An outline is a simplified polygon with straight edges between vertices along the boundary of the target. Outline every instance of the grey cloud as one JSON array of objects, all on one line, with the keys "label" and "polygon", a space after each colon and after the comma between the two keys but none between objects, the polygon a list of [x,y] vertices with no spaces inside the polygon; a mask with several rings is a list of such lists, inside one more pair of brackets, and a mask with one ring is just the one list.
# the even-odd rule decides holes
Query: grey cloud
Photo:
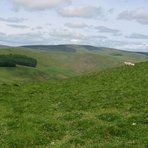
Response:
[{"label": "grey cloud", "polygon": [[22,18],[18,18],[14,17],[4,18],[0,17],[0,21],[8,22],[13,23],[20,23],[25,21],[26,20],[28,19]]},{"label": "grey cloud", "polygon": [[114,9],[112,8],[107,11],[109,14],[114,12]]},{"label": "grey cloud", "polygon": [[38,26],[35,28],[39,30],[42,29],[44,28],[41,26]]},{"label": "grey cloud", "polygon": [[60,15],[64,17],[74,17],[89,18],[98,17],[102,18],[100,17],[104,16],[104,9],[102,7],[88,6],[82,6],[76,7],[70,6],[72,7],[66,7],[62,9],[58,12],[59,14]]},{"label": "grey cloud", "polygon": [[141,34],[135,33],[131,34],[130,36],[126,36],[127,38],[136,39],[148,39],[148,35]]},{"label": "grey cloud", "polygon": [[22,29],[26,29],[31,27],[24,25],[9,24],[6,25],[10,27],[16,28],[19,29],[17,28]]},{"label": "grey cloud", "polygon": [[36,30],[37,31],[38,30],[42,30],[44,28],[41,26],[35,26],[37,27],[32,27],[31,29],[32,31]]},{"label": "grey cloud", "polygon": [[115,36],[120,35],[121,35],[121,34],[120,30],[114,29],[109,28],[104,26],[98,26],[94,28],[96,29],[101,33],[109,33],[115,35]]},{"label": "grey cloud", "polygon": [[64,25],[70,28],[85,28],[90,26],[86,24],[81,22],[74,22],[70,23],[67,23]]},{"label": "grey cloud", "polygon": [[118,16],[117,19],[120,20],[126,20],[131,21],[129,20],[134,20],[141,24],[146,25],[148,25],[148,10],[147,10],[143,8],[139,8],[134,10],[128,11],[129,10],[121,12]]},{"label": "grey cloud", "polygon": [[107,39],[107,37],[106,36],[96,35],[91,35],[90,38],[97,39]]}]

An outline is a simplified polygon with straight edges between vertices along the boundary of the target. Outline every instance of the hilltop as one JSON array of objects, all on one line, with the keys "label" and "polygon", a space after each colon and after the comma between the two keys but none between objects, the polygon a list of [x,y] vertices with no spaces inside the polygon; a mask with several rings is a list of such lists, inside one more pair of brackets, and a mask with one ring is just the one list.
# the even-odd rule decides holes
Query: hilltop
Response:
[{"label": "hilltop", "polygon": [[9,54],[17,54],[25,56],[31,57],[37,60],[37,66],[35,69],[27,67],[17,65],[16,68],[0,68],[0,83],[6,82],[7,83],[25,81],[44,81],[52,79],[60,79],[72,77],[85,74],[88,73],[98,71],[98,72],[104,70],[122,66],[124,63],[124,61],[130,61],[135,63],[140,62],[146,61],[148,58],[148,56],[142,54],[131,52],[114,49],[102,47],[97,47],[86,45],[35,45],[33,46],[29,45],[31,46],[17,47],[12,47],[1,49],[0,50],[0,55]]},{"label": "hilltop", "polygon": [[147,106],[148,102],[147,97],[148,99],[148,62],[138,63],[134,67],[125,66],[108,70],[98,73],[93,73],[73,78],[43,82],[33,82],[25,84],[21,84],[17,83],[13,84],[4,84],[0,85],[0,127],[1,131],[0,138],[0,143],[1,147],[54,147],[58,148],[73,147],[99,147],[103,148],[112,147],[123,147],[144,148],[148,147],[148,131],[147,133],[148,113]]}]

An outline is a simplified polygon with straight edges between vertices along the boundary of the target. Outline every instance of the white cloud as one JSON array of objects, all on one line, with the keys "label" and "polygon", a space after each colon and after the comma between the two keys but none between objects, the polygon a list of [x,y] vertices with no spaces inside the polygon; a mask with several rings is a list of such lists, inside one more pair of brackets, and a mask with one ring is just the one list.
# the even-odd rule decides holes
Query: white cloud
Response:
[{"label": "white cloud", "polygon": [[59,28],[61,29],[53,29],[49,34],[50,36],[58,38],[74,39],[84,39],[85,37],[85,35],[77,32],[71,31],[72,30],[61,28],[63,29]]},{"label": "white cloud", "polygon": [[128,10],[126,11],[121,12],[119,15],[117,19],[122,20],[128,20],[131,21],[129,20],[134,20],[141,24],[146,25],[148,25],[148,9],[141,8],[137,8],[137,9],[129,11]]},{"label": "white cloud", "polygon": [[101,17],[104,15],[104,9],[102,7],[88,6],[81,6],[77,7],[69,6],[70,7],[66,7],[60,10],[59,13],[61,16],[68,17],[77,17],[86,18]]},{"label": "white cloud", "polygon": [[64,4],[71,3],[71,0],[12,0],[13,3],[15,8],[23,7],[27,9],[36,10],[43,10],[52,8],[63,5]]},{"label": "white cloud", "polygon": [[83,40],[77,39],[72,39],[69,41],[73,44],[80,44],[82,41]]}]

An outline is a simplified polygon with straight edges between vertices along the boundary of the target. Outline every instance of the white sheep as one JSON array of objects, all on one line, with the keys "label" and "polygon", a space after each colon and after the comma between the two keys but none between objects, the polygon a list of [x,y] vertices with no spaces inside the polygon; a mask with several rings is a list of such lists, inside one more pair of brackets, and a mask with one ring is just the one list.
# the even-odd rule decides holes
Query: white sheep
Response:
[{"label": "white sheep", "polygon": [[124,62],[125,65],[131,66],[135,66],[135,64],[131,62]]}]

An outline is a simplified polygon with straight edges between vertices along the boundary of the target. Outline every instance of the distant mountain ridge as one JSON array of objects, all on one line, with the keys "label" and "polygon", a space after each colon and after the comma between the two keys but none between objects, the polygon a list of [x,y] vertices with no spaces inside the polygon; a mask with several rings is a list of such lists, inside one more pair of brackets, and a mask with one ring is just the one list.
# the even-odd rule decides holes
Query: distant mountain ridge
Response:
[{"label": "distant mountain ridge", "polygon": [[37,49],[42,50],[52,51],[56,51],[71,52],[76,52],[78,48],[81,48],[86,49],[90,51],[98,51],[105,50],[109,51],[107,50],[114,51],[128,53],[134,53],[148,55],[148,52],[142,52],[138,51],[140,52],[128,51],[119,49],[104,47],[99,47],[90,45],[86,45],[72,44],[61,44],[57,45],[29,45],[19,46],[25,48]]},{"label": "distant mountain ridge", "polygon": [[35,49],[45,50],[52,51],[57,51],[72,52],[76,52],[76,50],[75,49],[70,47],[71,46],[63,45],[25,45],[27,46],[22,46],[20,47]]},{"label": "distant mountain ridge", "polygon": [[76,52],[76,48],[84,48],[91,51],[96,50],[108,49],[110,48],[102,47],[97,47],[89,45],[82,45],[68,44],[61,44],[59,45],[28,45],[22,46],[20,47],[35,49],[45,50],[52,51],[57,51],[72,52]]},{"label": "distant mountain ridge", "polygon": [[[53,51],[51,50],[57,51],[61,51],[72,52],[76,52],[76,48],[84,48],[91,51],[96,50],[100,50],[109,49],[114,50],[113,48],[102,47],[98,47],[90,45],[83,45],[69,44],[61,44],[57,45],[28,45],[22,46],[20,47],[28,48],[37,49],[44,50]],[[116,50],[118,49],[114,49]]]},{"label": "distant mountain ridge", "polygon": [[[81,48],[86,49],[90,51],[96,51],[107,50],[121,52],[119,51],[127,53],[133,53],[142,54],[148,56],[148,52],[143,52],[137,51],[139,52],[129,51],[118,49],[105,47],[101,47],[89,45],[69,44],[60,44],[58,45],[30,45],[16,46],[17,48],[21,47],[19,48],[25,48],[36,49],[40,50],[55,51],[70,52],[77,52],[77,48]],[[0,49],[5,48],[14,48],[16,47],[5,45],[0,45]]]},{"label": "distant mountain ridge", "polygon": [[11,46],[4,45],[0,45],[0,49],[3,48],[9,48]]}]

